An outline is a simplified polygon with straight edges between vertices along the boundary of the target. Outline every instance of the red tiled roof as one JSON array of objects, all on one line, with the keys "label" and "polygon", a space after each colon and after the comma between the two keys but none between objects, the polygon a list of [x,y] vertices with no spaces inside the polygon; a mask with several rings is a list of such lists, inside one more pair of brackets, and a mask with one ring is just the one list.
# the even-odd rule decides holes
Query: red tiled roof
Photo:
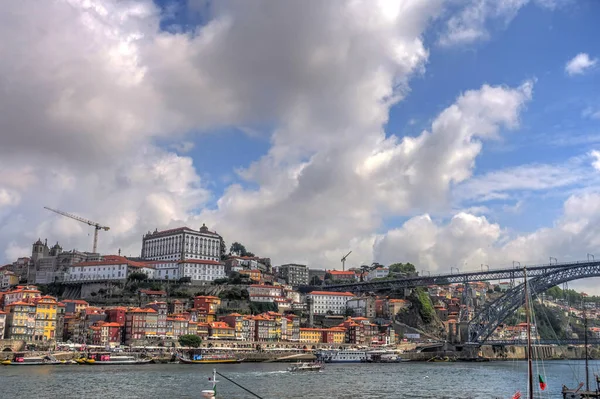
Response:
[{"label": "red tiled roof", "polygon": [[70,303],[90,305],[89,304],[87,301],[79,299],[72,300],[68,299],[66,299],[61,302],[66,303]]},{"label": "red tiled roof", "polygon": [[342,296],[350,296],[354,297],[355,295],[349,292],[336,292],[318,291],[313,291],[306,295],[323,295]]},{"label": "red tiled roof", "polygon": [[224,265],[224,263],[217,261],[211,260],[191,259],[187,259],[185,260],[181,260],[177,262],[179,264],[184,263],[201,264],[220,265]]}]

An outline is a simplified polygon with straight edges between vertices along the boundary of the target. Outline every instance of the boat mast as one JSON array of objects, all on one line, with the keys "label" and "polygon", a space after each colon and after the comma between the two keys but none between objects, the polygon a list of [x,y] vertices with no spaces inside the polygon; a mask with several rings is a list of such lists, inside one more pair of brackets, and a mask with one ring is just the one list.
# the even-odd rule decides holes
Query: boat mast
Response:
[{"label": "boat mast", "polygon": [[584,334],[585,356],[585,362],[586,384],[586,391],[589,391],[589,376],[588,357],[589,359],[588,352],[588,348],[587,327],[587,317],[585,307],[585,302],[583,302],[584,327]]},{"label": "boat mast", "polygon": [[531,320],[529,304],[528,286],[527,277],[526,267],[523,268],[524,274],[524,283],[525,305],[526,320],[527,342],[527,350],[528,372],[528,387],[529,399],[534,399],[533,382],[533,368],[532,359],[533,357],[531,339]]}]

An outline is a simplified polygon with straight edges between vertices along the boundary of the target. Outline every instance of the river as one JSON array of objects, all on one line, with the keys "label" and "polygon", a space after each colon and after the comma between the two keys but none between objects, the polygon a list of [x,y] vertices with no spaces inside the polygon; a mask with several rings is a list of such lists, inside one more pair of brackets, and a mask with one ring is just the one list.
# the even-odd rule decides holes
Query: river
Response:
[{"label": "river", "polygon": [[[285,371],[289,364],[277,363],[248,363],[236,365],[216,365],[218,371],[266,399],[307,398],[321,399],[338,398],[425,398],[430,399],[511,398],[517,389],[526,392],[526,363],[522,361],[480,363],[428,363],[414,362],[395,364],[327,364],[322,372],[289,373]],[[100,366],[78,365],[44,366],[0,366],[0,398],[87,398],[200,398],[200,390],[210,388],[209,380],[213,367],[208,365],[153,364],[137,366]],[[544,365],[548,387],[542,398],[562,398],[560,392],[562,384],[576,387],[575,375],[584,376],[583,361],[546,361]],[[218,387],[218,398],[245,399],[253,396],[221,378]],[[590,373],[600,371],[600,363],[593,361],[590,365]],[[595,383],[590,376],[590,384],[595,387]]]}]

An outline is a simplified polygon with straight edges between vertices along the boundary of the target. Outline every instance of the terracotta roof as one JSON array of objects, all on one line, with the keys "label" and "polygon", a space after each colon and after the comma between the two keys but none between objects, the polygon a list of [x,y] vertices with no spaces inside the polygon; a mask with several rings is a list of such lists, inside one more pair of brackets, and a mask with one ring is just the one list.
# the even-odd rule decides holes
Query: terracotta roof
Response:
[{"label": "terracotta roof", "polygon": [[206,295],[204,296],[197,296],[193,298],[196,299],[200,299],[198,298],[209,299],[219,299],[219,298],[215,296],[210,296]]},{"label": "terracotta roof", "polygon": [[177,262],[179,264],[184,263],[201,264],[220,265],[224,265],[224,263],[217,261],[211,260],[191,259],[187,259],[185,260],[181,260]]},{"label": "terracotta roof", "polygon": [[354,297],[355,295],[349,292],[337,292],[319,291],[313,291],[306,295],[322,295],[341,296],[350,296]]},{"label": "terracotta roof", "polygon": [[79,299],[72,300],[68,299],[66,299],[61,302],[65,303],[69,303],[82,304],[89,305],[89,303],[87,301]]},{"label": "terracotta roof", "polygon": [[212,328],[229,329],[234,329],[227,324],[227,323],[218,321],[220,322],[214,322],[210,323],[210,327]]},{"label": "terracotta roof", "polygon": [[102,326],[107,327],[121,327],[122,325],[116,322],[106,322],[102,324]]},{"label": "terracotta roof", "polygon": [[355,272],[349,271],[342,271],[332,270],[328,270],[327,273],[329,273],[333,275],[345,275],[350,276],[351,274],[353,278],[355,276]]},{"label": "terracotta roof", "polygon": [[16,301],[18,302],[14,302],[7,305],[5,305],[5,307],[19,305],[23,305],[36,306],[32,303],[23,301]]}]

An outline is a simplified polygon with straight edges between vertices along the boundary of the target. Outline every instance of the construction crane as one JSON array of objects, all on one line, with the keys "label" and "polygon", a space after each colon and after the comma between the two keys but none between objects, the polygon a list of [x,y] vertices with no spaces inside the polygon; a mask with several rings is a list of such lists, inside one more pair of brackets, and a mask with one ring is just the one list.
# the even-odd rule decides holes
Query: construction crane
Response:
[{"label": "construction crane", "polygon": [[345,271],[345,263],[346,259],[352,252],[353,251],[349,251],[346,255],[341,258],[342,266],[342,270]]},{"label": "construction crane", "polygon": [[96,253],[97,249],[98,233],[99,230],[103,230],[108,231],[111,227],[102,226],[98,223],[82,218],[78,216],[74,215],[58,210],[47,207],[43,208],[58,214],[78,221],[89,225],[95,227],[94,235],[93,248],[92,253]]}]

